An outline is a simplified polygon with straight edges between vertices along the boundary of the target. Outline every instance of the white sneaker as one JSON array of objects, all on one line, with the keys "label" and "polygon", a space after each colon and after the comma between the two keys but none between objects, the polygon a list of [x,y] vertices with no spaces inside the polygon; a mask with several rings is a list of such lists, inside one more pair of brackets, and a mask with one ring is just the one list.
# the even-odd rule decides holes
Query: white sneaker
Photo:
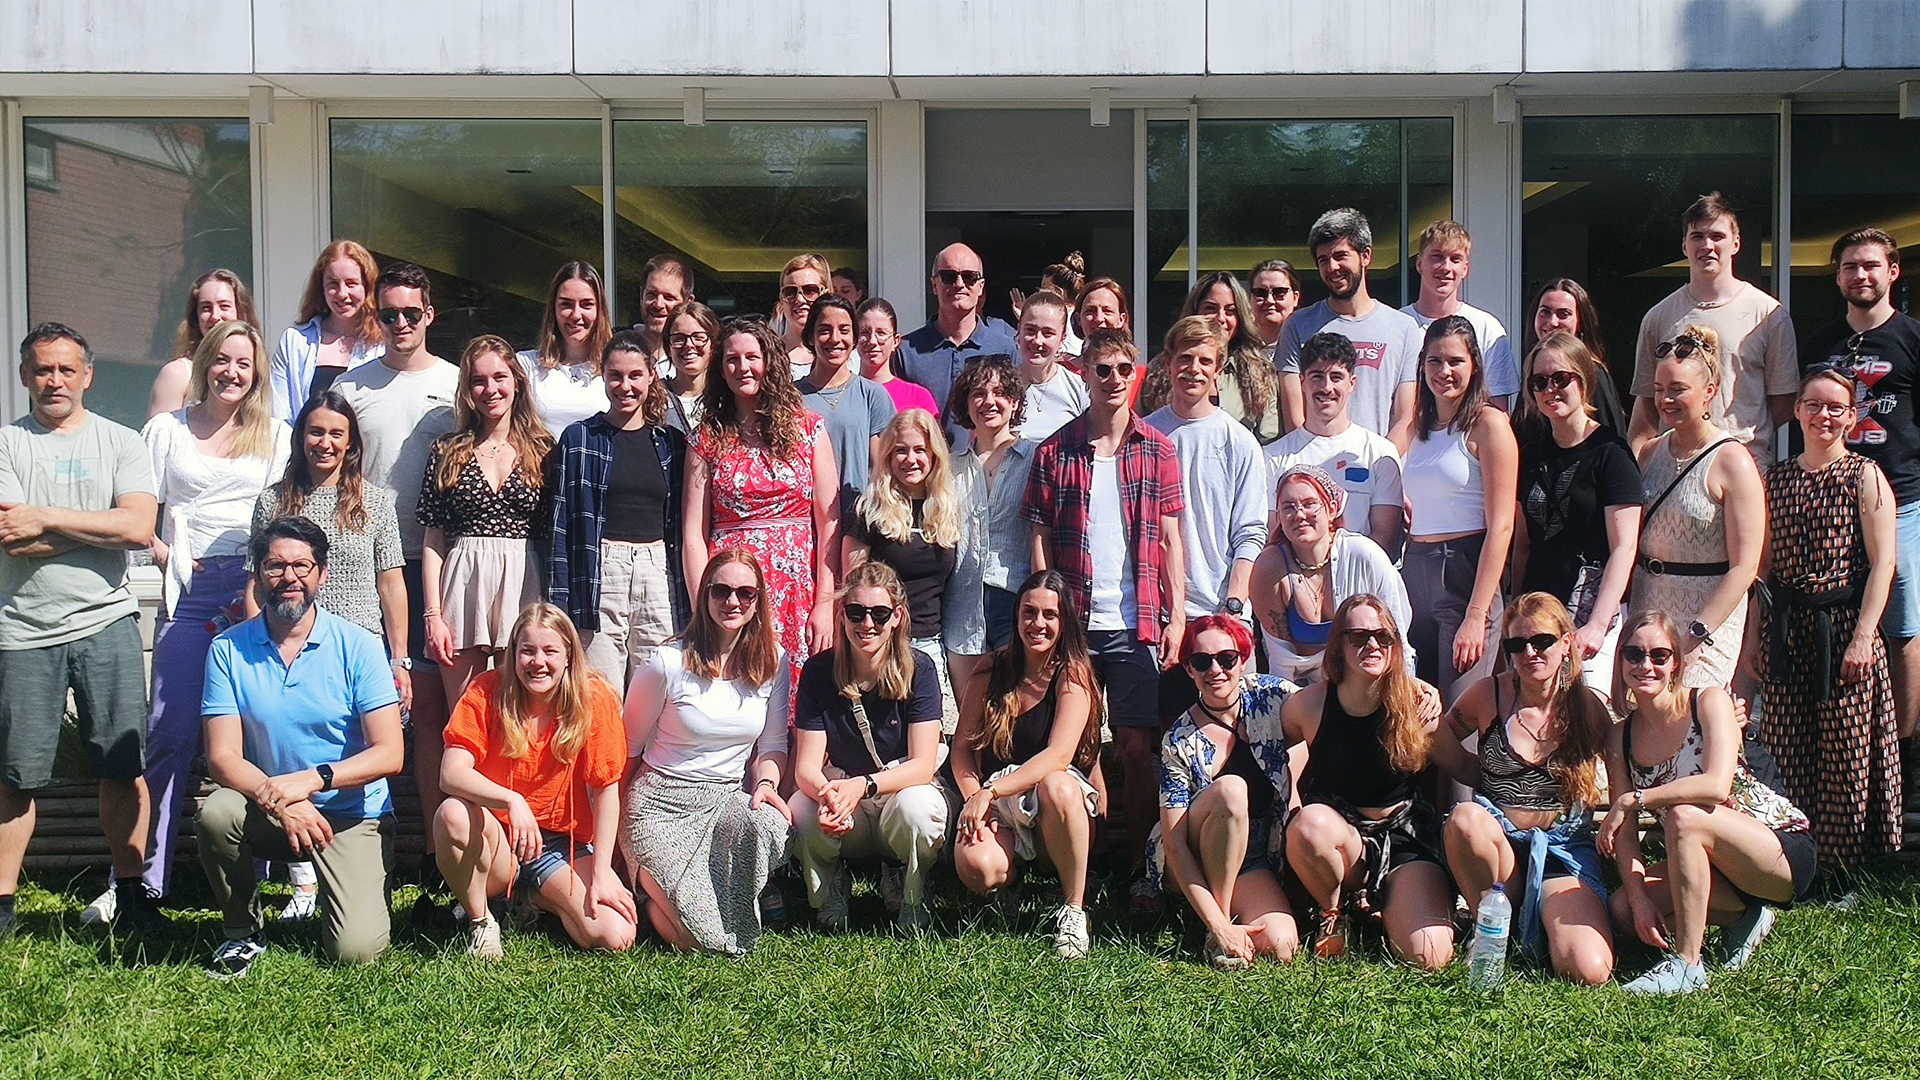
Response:
[{"label": "white sneaker", "polygon": [[1057,928],[1050,938],[1055,954],[1064,959],[1083,959],[1089,954],[1091,946],[1087,915],[1083,907],[1062,904],[1054,914]]},{"label": "white sneaker", "polygon": [[98,925],[111,923],[117,915],[117,890],[111,885],[84,908],[80,915],[80,920],[83,925]]},{"label": "white sneaker", "polygon": [[1649,971],[1621,987],[1624,993],[1632,995],[1682,995],[1704,990],[1709,986],[1709,975],[1704,966],[1687,962],[1670,953]]},{"label": "white sneaker", "polygon": [[468,956],[485,961],[498,961],[504,957],[499,921],[490,915],[483,920],[469,922],[469,941],[466,952]]},{"label": "white sneaker", "polygon": [[318,888],[309,889],[296,888],[287,904],[279,911],[278,920],[285,922],[299,922],[310,921],[316,917]]},{"label": "white sneaker", "polygon": [[1759,946],[1772,930],[1776,920],[1776,909],[1770,904],[1753,902],[1741,916],[1722,930],[1719,953],[1720,967],[1723,971],[1739,971],[1751,962]]}]

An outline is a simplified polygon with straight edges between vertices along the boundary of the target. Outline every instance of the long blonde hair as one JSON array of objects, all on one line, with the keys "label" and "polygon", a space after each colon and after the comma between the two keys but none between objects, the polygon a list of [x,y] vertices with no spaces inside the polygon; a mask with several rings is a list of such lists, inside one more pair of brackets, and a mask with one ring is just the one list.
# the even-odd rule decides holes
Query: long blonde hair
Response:
[{"label": "long blonde hair", "polygon": [[[848,636],[847,623],[840,613],[840,607],[855,589],[872,588],[885,591],[895,609],[905,609],[907,602],[904,587],[895,571],[884,563],[867,561],[847,573],[843,587],[836,593],[835,678],[841,695],[855,700],[861,693],[853,665],[853,645]],[[885,647],[878,661],[874,692],[883,700],[904,701],[910,699],[917,658],[910,641],[911,619],[902,611],[889,624]]]},{"label": "long blonde hair", "polygon": [[563,763],[573,763],[591,734],[593,715],[590,698],[592,680],[598,677],[586,661],[584,648],[569,616],[554,604],[537,601],[524,608],[512,626],[507,653],[508,670],[502,671],[493,691],[493,710],[501,754],[510,759],[524,759],[530,748],[528,732],[534,721],[532,700],[520,682],[514,656],[522,635],[535,627],[553,631],[561,637],[567,652],[567,664],[560,676],[551,701],[556,729],[548,744],[555,759]]},{"label": "long blonde hair", "polygon": [[1611,723],[1603,703],[1583,682],[1581,666],[1575,662],[1571,636],[1576,628],[1571,614],[1557,597],[1537,590],[1518,597],[1506,608],[1502,623],[1503,635],[1523,619],[1548,627],[1566,647],[1550,701],[1551,721],[1557,732],[1557,744],[1547,763],[1550,774],[1560,782],[1568,807],[1596,807],[1602,798],[1599,774]]},{"label": "long blonde hair", "polygon": [[1323,664],[1327,694],[1335,694],[1348,672],[1345,657],[1344,633],[1348,630],[1352,610],[1364,606],[1375,610],[1382,625],[1394,638],[1385,674],[1380,678],[1380,698],[1387,717],[1381,740],[1390,765],[1401,773],[1416,773],[1428,764],[1432,736],[1421,717],[1419,682],[1408,672],[1405,656],[1406,640],[1391,611],[1379,597],[1369,593],[1356,593],[1339,605],[1330,630],[1330,646],[1324,651]]},{"label": "long blonde hair", "polygon": [[210,329],[193,352],[188,400],[202,405],[208,399],[210,370],[227,338],[244,335],[249,341],[254,353],[252,381],[236,412],[235,421],[237,430],[233,445],[239,456],[272,460],[275,448],[275,428],[279,423],[273,415],[271,382],[268,370],[268,359],[261,333],[251,324],[241,319],[222,321]]},{"label": "long blonde hair", "polygon": [[869,485],[855,502],[855,511],[878,534],[896,542],[907,543],[914,527],[912,502],[895,481],[891,469],[891,456],[906,430],[918,430],[929,449],[931,459],[920,528],[928,543],[951,550],[959,545],[963,509],[955,491],[951,462],[945,438],[931,412],[915,408],[897,413],[878,436],[879,444],[871,464]]},{"label": "long blonde hair", "polygon": [[495,335],[482,335],[469,342],[460,362],[460,382],[455,401],[455,429],[435,442],[441,454],[434,484],[443,492],[455,487],[464,468],[474,457],[474,447],[483,436],[481,415],[473,406],[470,385],[478,359],[489,354],[497,357],[511,373],[515,385],[507,441],[516,454],[515,470],[521,472],[526,483],[537,493],[544,485],[544,462],[553,445],[552,437],[538,416],[527,375],[510,344]]}]

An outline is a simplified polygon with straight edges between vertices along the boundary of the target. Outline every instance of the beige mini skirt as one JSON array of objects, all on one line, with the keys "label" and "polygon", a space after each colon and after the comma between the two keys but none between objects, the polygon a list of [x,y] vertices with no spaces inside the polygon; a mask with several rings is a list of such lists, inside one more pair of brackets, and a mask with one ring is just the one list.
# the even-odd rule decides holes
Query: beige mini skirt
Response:
[{"label": "beige mini skirt", "polygon": [[442,567],[442,616],[452,635],[455,651],[476,647],[506,649],[513,624],[526,604],[542,599],[539,563],[531,540],[474,536],[455,539]]}]

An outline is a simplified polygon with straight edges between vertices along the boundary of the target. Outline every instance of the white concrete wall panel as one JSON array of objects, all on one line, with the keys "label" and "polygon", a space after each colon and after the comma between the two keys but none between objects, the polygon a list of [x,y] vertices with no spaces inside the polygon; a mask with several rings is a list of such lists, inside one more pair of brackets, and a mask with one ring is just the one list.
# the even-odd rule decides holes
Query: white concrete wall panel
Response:
[{"label": "white concrete wall panel", "polygon": [[1206,31],[1198,0],[1048,0],[891,0],[893,74],[900,77],[937,76],[1037,75],[1066,76],[1202,74],[1206,69]]},{"label": "white concrete wall panel", "polygon": [[1846,0],[1844,17],[1843,60],[1847,68],[1920,68],[1920,0]]},{"label": "white concrete wall panel", "polygon": [[888,74],[888,0],[736,0],[573,0],[576,70],[582,74],[884,76]]},{"label": "white concrete wall panel", "polygon": [[1287,0],[1208,0],[1206,7],[1208,68],[1209,74],[1518,72],[1522,68],[1522,0]]},{"label": "white concrete wall panel", "polygon": [[1837,0],[1607,0],[1526,0],[1526,71],[1535,72],[1775,70],[1820,70],[1842,66],[1842,17],[1855,13],[1876,24],[1888,18],[1895,3],[1842,3]]},{"label": "white concrete wall panel", "polygon": [[566,0],[332,0],[254,0],[255,70],[260,73],[421,74],[566,74],[573,68],[572,2]]},{"label": "white concrete wall panel", "polygon": [[125,0],[8,0],[0,5],[0,72],[177,72],[244,73],[251,70],[253,31],[249,0],[174,0],[166,4]]}]

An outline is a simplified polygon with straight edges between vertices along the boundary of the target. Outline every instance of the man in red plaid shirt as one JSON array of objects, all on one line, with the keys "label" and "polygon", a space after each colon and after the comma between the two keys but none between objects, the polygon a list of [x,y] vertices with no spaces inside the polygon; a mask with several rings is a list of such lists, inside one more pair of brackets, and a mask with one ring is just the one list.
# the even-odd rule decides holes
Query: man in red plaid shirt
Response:
[{"label": "man in red plaid shirt", "polygon": [[1106,691],[1110,719],[1123,767],[1122,803],[1126,817],[1137,907],[1150,907],[1158,899],[1144,877],[1146,839],[1156,815],[1159,676],[1176,662],[1185,625],[1184,560],[1178,516],[1185,510],[1179,464],[1170,441],[1133,414],[1128,400],[1139,355],[1131,340],[1116,331],[1102,330],[1089,333],[1079,359],[1092,401],[1089,408],[1038,447],[1029,473],[1024,514],[1034,527],[1034,570],[1058,569],[1072,585],[1076,607],[1086,621],[1088,642],[1098,678]]}]

